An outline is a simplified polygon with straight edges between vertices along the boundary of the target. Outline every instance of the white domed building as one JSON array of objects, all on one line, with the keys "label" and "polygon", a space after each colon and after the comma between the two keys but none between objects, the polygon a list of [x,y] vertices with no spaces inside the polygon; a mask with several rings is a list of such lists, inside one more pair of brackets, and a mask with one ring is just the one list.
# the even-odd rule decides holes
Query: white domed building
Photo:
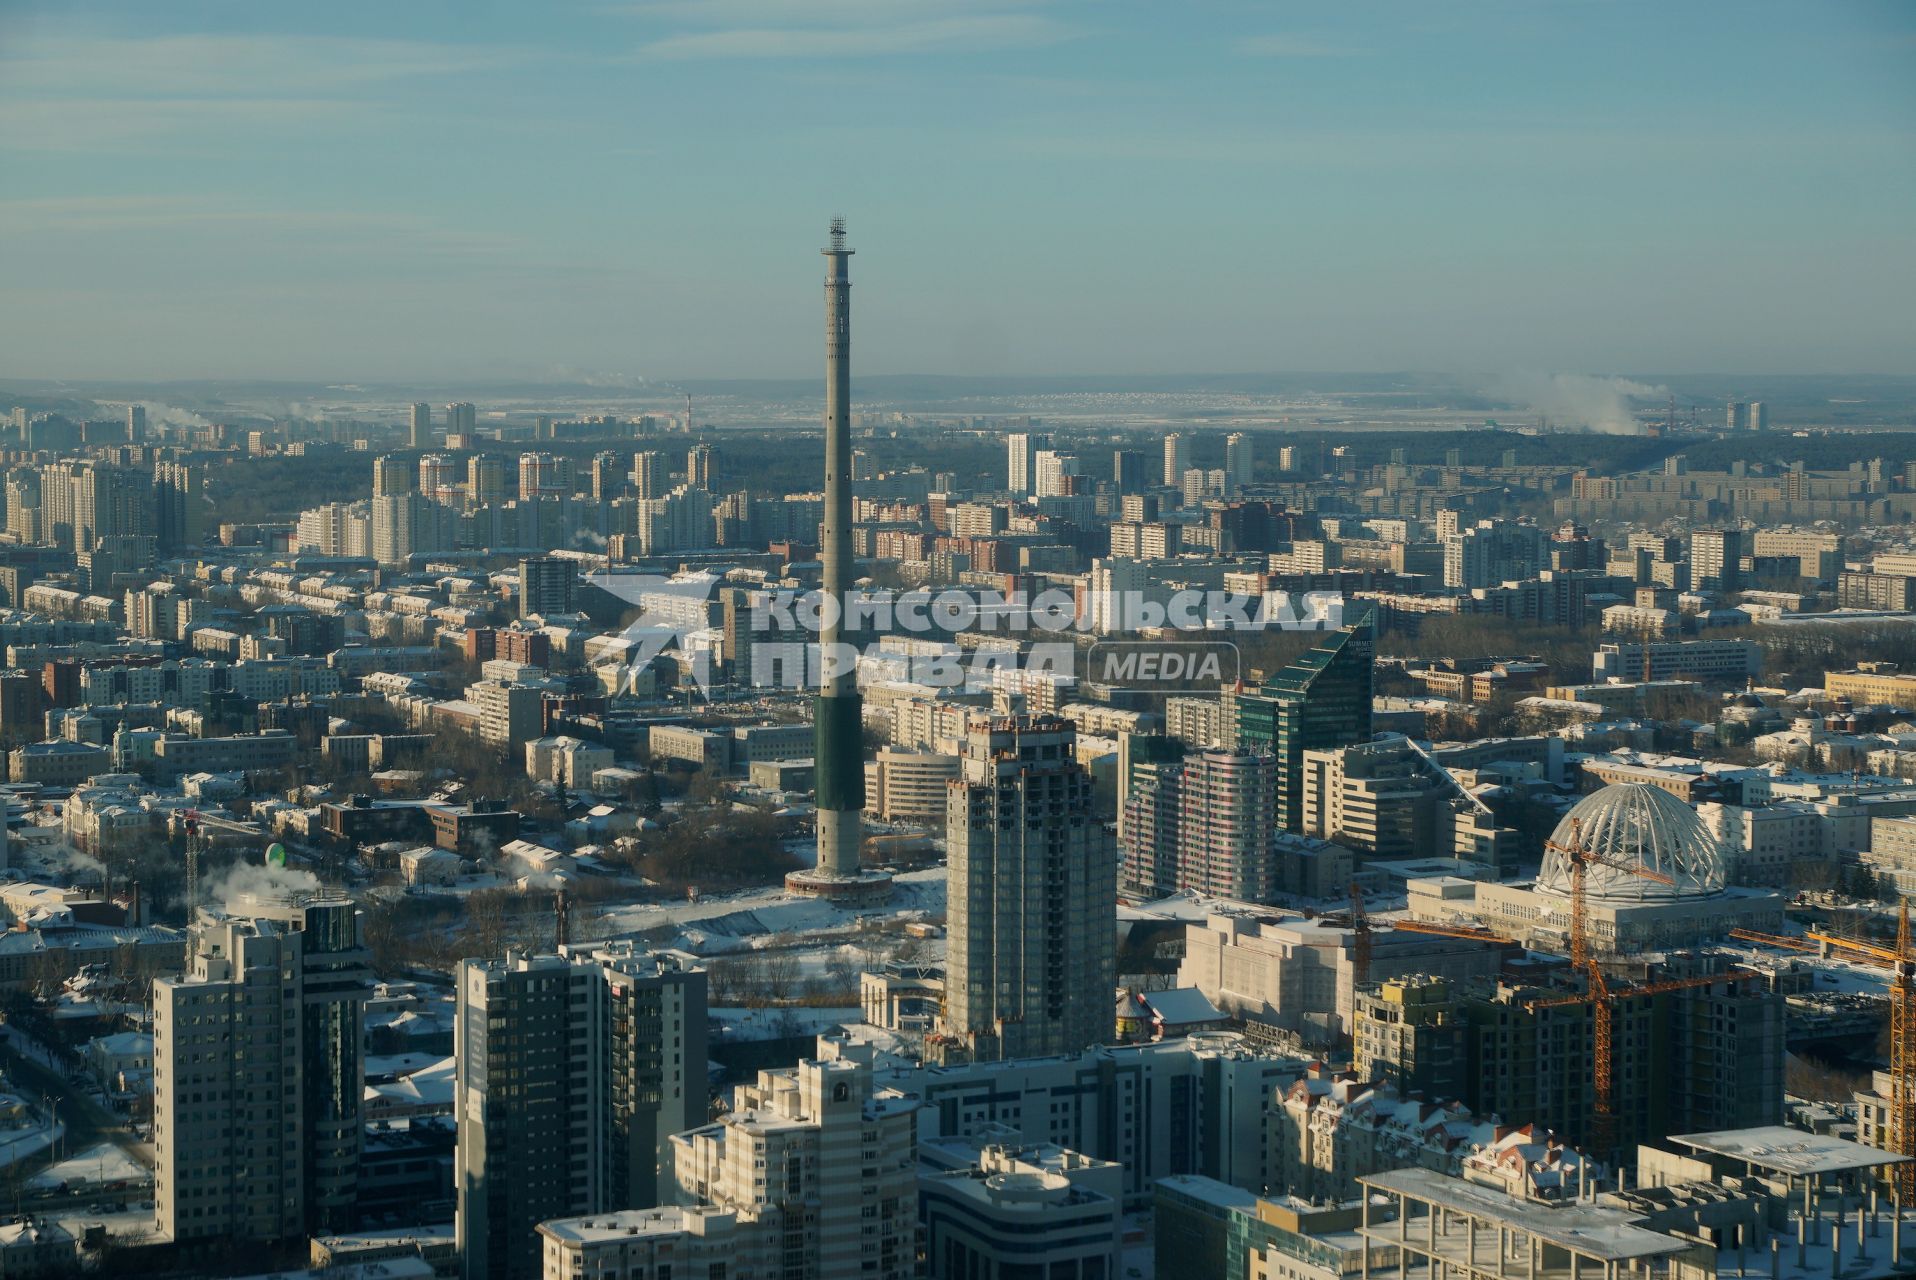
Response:
[{"label": "white domed building", "polygon": [[1410,901],[1416,918],[1466,911],[1486,927],[1538,950],[1568,953],[1570,945],[1573,878],[1571,847],[1586,852],[1585,895],[1591,952],[1599,956],[1685,947],[1718,939],[1736,927],[1775,932],[1782,927],[1784,902],[1775,892],[1726,885],[1726,861],[1717,840],[1689,804],[1653,785],[1629,783],[1609,785],[1579,801],[1556,827],[1536,881],[1512,884],[1478,884],[1468,908],[1454,893],[1422,905],[1414,884]]}]

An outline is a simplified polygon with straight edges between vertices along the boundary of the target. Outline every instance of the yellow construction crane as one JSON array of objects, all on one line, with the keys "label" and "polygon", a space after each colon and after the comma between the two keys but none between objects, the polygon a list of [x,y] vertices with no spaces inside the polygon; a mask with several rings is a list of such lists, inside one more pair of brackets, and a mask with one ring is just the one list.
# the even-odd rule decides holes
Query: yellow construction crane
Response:
[{"label": "yellow construction crane", "polygon": [[1353,939],[1353,967],[1354,987],[1362,986],[1368,982],[1370,973],[1372,938],[1370,922],[1365,912],[1364,897],[1357,882],[1354,878],[1349,885]]},{"label": "yellow construction crane", "polygon": [[[1916,950],[1912,950],[1909,908],[1907,900],[1900,905],[1896,942],[1894,948],[1810,930],[1807,937],[1832,952],[1889,970],[1892,977],[1889,987],[1891,1056],[1890,1073],[1891,1094],[1886,1126],[1887,1150],[1897,1155],[1916,1156]],[[1916,1163],[1897,1164],[1895,1174],[1901,1203],[1908,1206],[1916,1197]]]},{"label": "yellow construction crane", "polygon": [[1392,932],[1412,933],[1501,944],[1514,944],[1516,940],[1483,927],[1463,924],[1444,924],[1406,920],[1389,921]]},{"label": "yellow construction crane", "polygon": [[1587,990],[1581,995],[1534,1001],[1527,1006],[1533,1009],[1561,1005],[1589,1003],[1592,1007],[1593,1035],[1593,1112],[1589,1138],[1599,1159],[1609,1160],[1613,1156],[1614,1136],[1612,994],[1601,968],[1590,949],[1586,886],[1587,872],[1591,866],[1603,866],[1664,884],[1674,884],[1673,877],[1632,863],[1606,858],[1587,848],[1580,835],[1581,821],[1572,819],[1569,844],[1546,841],[1546,849],[1563,855],[1568,867],[1571,891],[1570,945],[1572,966],[1585,974]]},{"label": "yellow construction crane", "polygon": [[1802,938],[1783,935],[1776,935],[1748,929],[1736,928],[1730,930],[1728,936],[1733,940],[1780,949],[1801,952],[1814,952],[1819,949],[1815,944]]}]

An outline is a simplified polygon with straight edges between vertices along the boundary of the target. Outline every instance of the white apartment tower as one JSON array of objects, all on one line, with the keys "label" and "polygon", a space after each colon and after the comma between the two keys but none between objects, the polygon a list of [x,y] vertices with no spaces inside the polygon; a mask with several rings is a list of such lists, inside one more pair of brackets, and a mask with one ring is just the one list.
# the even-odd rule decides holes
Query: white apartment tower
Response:
[{"label": "white apartment tower", "polygon": [[975,718],[968,724],[959,778],[948,792],[947,816],[949,929],[945,1051],[955,1057],[1007,1058],[1074,1052],[1109,1038],[1112,1019],[1109,1004],[1114,983],[1116,856],[1111,837],[1093,809],[1091,775],[1075,761],[1076,730],[1070,721],[1048,716]]},{"label": "white apartment tower", "polygon": [[1047,449],[1038,451],[1035,457],[1035,496],[1042,497],[1067,496],[1069,483],[1066,477],[1081,475],[1079,458],[1074,454]]},{"label": "white apartment tower", "polygon": [[421,496],[431,501],[440,502],[450,501],[459,497],[457,470],[454,459],[448,455],[433,453],[420,457],[418,471],[418,488]]},{"label": "white apartment tower", "polygon": [[683,1199],[732,1213],[751,1226],[756,1246],[741,1248],[741,1261],[756,1261],[749,1274],[771,1280],[836,1280],[837,1276],[900,1280],[917,1275],[917,1099],[891,1090],[874,1091],[870,1048],[821,1036],[819,1060],[802,1060],[793,1070],[761,1072],[756,1084],[736,1088],[731,1111],[721,1120],[673,1138],[675,1178]]},{"label": "white apartment tower", "polygon": [[710,492],[716,490],[717,452],[710,443],[701,443],[688,450],[686,472],[686,483],[691,488]]},{"label": "white apartment tower", "polygon": [[1030,497],[1035,492],[1037,477],[1037,454],[1050,446],[1048,437],[1036,433],[1023,432],[1007,434],[1008,471],[1007,489],[1016,497]]},{"label": "white apartment tower", "polygon": [[1177,433],[1170,433],[1163,440],[1163,473],[1162,482],[1165,486],[1175,488],[1183,486],[1185,472],[1190,469],[1190,437]]},{"label": "white apartment tower", "polygon": [[566,497],[572,492],[571,459],[560,455],[538,452],[521,453],[519,460],[519,497],[524,500],[542,497]]},{"label": "white apartment tower", "polygon": [[668,478],[663,463],[663,455],[656,451],[641,451],[634,455],[632,475],[635,496],[640,499],[650,500],[662,497],[668,487]]},{"label": "white apartment tower", "polygon": [[154,1143],[158,1233],[175,1242],[209,1239],[271,1241],[354,1227],[362,1122],[364,1005],[372,986],[355,905],[346,899],[247,900],[252,916],[211,918],[194,927],[185,974],[154,982]]}]

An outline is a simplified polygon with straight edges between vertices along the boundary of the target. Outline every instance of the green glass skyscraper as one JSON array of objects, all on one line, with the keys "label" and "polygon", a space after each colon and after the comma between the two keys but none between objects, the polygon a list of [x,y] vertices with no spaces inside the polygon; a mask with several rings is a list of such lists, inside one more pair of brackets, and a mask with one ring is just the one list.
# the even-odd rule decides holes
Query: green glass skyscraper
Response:
[{"label": "green glass skyscraper", "polygon": [[1372,694],[1375,643],[1372,616],[1368,611],[1358,621],[1335,632],[1256,688],[1236,695],[1238,750],[1277,757],[1275,818],[1280,830],[1301,833],[1303,812],[1303,756],[1307,750],[1334,748],[1364,742],[1372,737]]}]

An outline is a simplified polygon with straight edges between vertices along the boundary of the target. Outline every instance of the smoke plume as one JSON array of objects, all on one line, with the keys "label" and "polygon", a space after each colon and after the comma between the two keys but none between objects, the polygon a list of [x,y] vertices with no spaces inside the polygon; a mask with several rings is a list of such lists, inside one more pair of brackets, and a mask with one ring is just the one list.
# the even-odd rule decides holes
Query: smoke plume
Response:
[{"label": "smoke plume", "polygon": [[1638,435],[1642,430],[1631,411],[1630,400],[1664,396],[1667,389],[1619,377],[1564,373],[1548,374],[1533,372],[1512,374],[1497,379],[1489,393],[1550,420],[1555,425],[1602,434]]},{"label": "smoke plume", "polygon": [[321,885],[315,874],[303,869],[244,862],[235,864],[206,890],[204,900],[221,902],[227,914],[246,915],[245,898],[280,900],[296,894],[312,894],[320,891]]},{"label": "smoke plume", "polygon": [[193,411],[157,402],[138,402],[146,411],[149,424],[193,428],[203,428],[213,425],[210,420]]}]

